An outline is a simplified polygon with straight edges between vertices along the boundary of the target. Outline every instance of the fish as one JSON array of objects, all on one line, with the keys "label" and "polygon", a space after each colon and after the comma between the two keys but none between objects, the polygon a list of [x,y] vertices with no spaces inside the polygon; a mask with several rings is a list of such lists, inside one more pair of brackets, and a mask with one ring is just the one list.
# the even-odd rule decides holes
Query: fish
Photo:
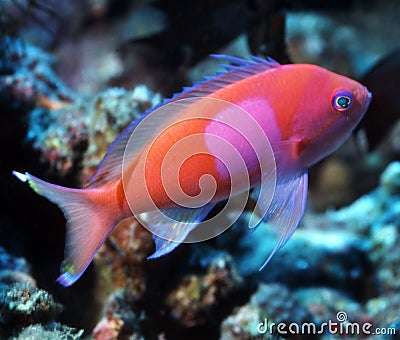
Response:
[{"label": "fish", "polygon": [[[61,266],[61,274],[57,281],[64,286],[70,286],[80,278],[98,250],[121,220],[133,216],[144,216],[141,222],[150,226],[155,244],[155,252],[147,258],[154,259],[166,255],[202,228],[202,224],[217,203],[247,191],[256,197],[260,218],[250,226],[256,227],[266,220],[277,236],[276,246],[260,269],[264,268],[271,258],[289,239],[299,224],[305,209],[308,185],[308,168],[334,151],[349,137],[366,112],[372,97],[368,89],[356,81],[318,66],[309,64],[281,64],[270,58],[253,57],[246,59],[225,55],[210,55],[226,63],[223,71],[196,83],[144,113],[142,117],[132,122],[111,145],[95,173],[82,189],[67,188],[46,182],[28,173],[12,172],[18,179],[29,184],[32,189],[60,207],[67,221],[65,256]],[[200,199],[203,193],[208,197]],[[168,196],[171,191],[175,198]]]}]

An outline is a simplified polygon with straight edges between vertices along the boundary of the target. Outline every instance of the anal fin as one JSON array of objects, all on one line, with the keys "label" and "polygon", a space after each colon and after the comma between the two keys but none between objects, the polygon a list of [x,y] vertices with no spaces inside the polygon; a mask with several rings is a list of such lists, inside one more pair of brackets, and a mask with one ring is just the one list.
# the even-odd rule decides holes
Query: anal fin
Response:
[{"label": "anal fin", "polygon": [[[185,240],[189,233],[197,227],[206,217],[215,205],[214,203],[210,203],[202,207],[196,209],[188,208],[174,208],[161,210],[161,211],[146,213],[144,220],[153,234],[153,238],[156,246],[156,251],[147,259],[154,259],[160,257],[169,253]],[[166,219],[164,215],[168,217]]]}]

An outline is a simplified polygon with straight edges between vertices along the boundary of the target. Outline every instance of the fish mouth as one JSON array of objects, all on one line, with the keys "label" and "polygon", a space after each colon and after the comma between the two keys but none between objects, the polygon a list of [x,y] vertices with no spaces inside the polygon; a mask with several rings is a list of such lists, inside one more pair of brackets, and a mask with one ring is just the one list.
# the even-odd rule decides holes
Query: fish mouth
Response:
[{"label": "fish mouth", "polygon": [[355,96],[356,100],[364,106],[368,107],[372,99],[372,93],[365,87],[362,89],[357,89],[353,90],[353,95]]},{"label": "fish mouth", "polygon": [[369,92],[366,88],[367,94],[367,98],[366,105],[369,105],[372,99],[372,97],[373,97],[371,92]]}]

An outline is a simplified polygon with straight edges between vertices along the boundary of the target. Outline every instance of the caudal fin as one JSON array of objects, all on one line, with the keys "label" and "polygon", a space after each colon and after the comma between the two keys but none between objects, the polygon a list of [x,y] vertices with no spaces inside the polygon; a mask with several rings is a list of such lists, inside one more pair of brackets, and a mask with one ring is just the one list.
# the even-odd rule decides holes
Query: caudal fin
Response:
[{"label": "caudal fin", "polygon": [[33,176],[27,173],[23,174],[15,171],[12,173],[19,179],[24,182],[28,182],[32,189],[52,202],[57,204],[63,212],[67,220],[66,229],[67,229],[66,236],[65,257],[61,266],[61,274],[57,281],[64,286],[69,286],[79,279],[92,260],[97,251],[101,246],[112,231],[117,223],[112,217],[113,216],[104,206],[100,206],[93,198],[93,189],[72,189],[48,183]]}]

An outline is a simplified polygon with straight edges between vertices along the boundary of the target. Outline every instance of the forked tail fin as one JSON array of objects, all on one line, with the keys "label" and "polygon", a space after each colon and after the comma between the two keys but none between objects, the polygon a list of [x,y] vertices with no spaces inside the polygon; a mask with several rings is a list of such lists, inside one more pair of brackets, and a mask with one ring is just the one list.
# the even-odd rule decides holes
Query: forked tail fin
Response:
[{"label": "forked tail fin", "polygon": [[99,189],[72,189],[48,183],[33,176],[27,173],[23,174],[14,171],[13,174],[19,179],[24,182],[28,182],[32,189],[52,202],[58,205],[63,212],[67,220],[66,229],[66,243],[63,263],[61,266],[61,274],[57,281],[64,286],[69,286],[79,279],[92,260],[97,251],[101,246],[117,224],[113,213],[106,207],[95,200],[96,195],[92,195],[94,191]]}]

